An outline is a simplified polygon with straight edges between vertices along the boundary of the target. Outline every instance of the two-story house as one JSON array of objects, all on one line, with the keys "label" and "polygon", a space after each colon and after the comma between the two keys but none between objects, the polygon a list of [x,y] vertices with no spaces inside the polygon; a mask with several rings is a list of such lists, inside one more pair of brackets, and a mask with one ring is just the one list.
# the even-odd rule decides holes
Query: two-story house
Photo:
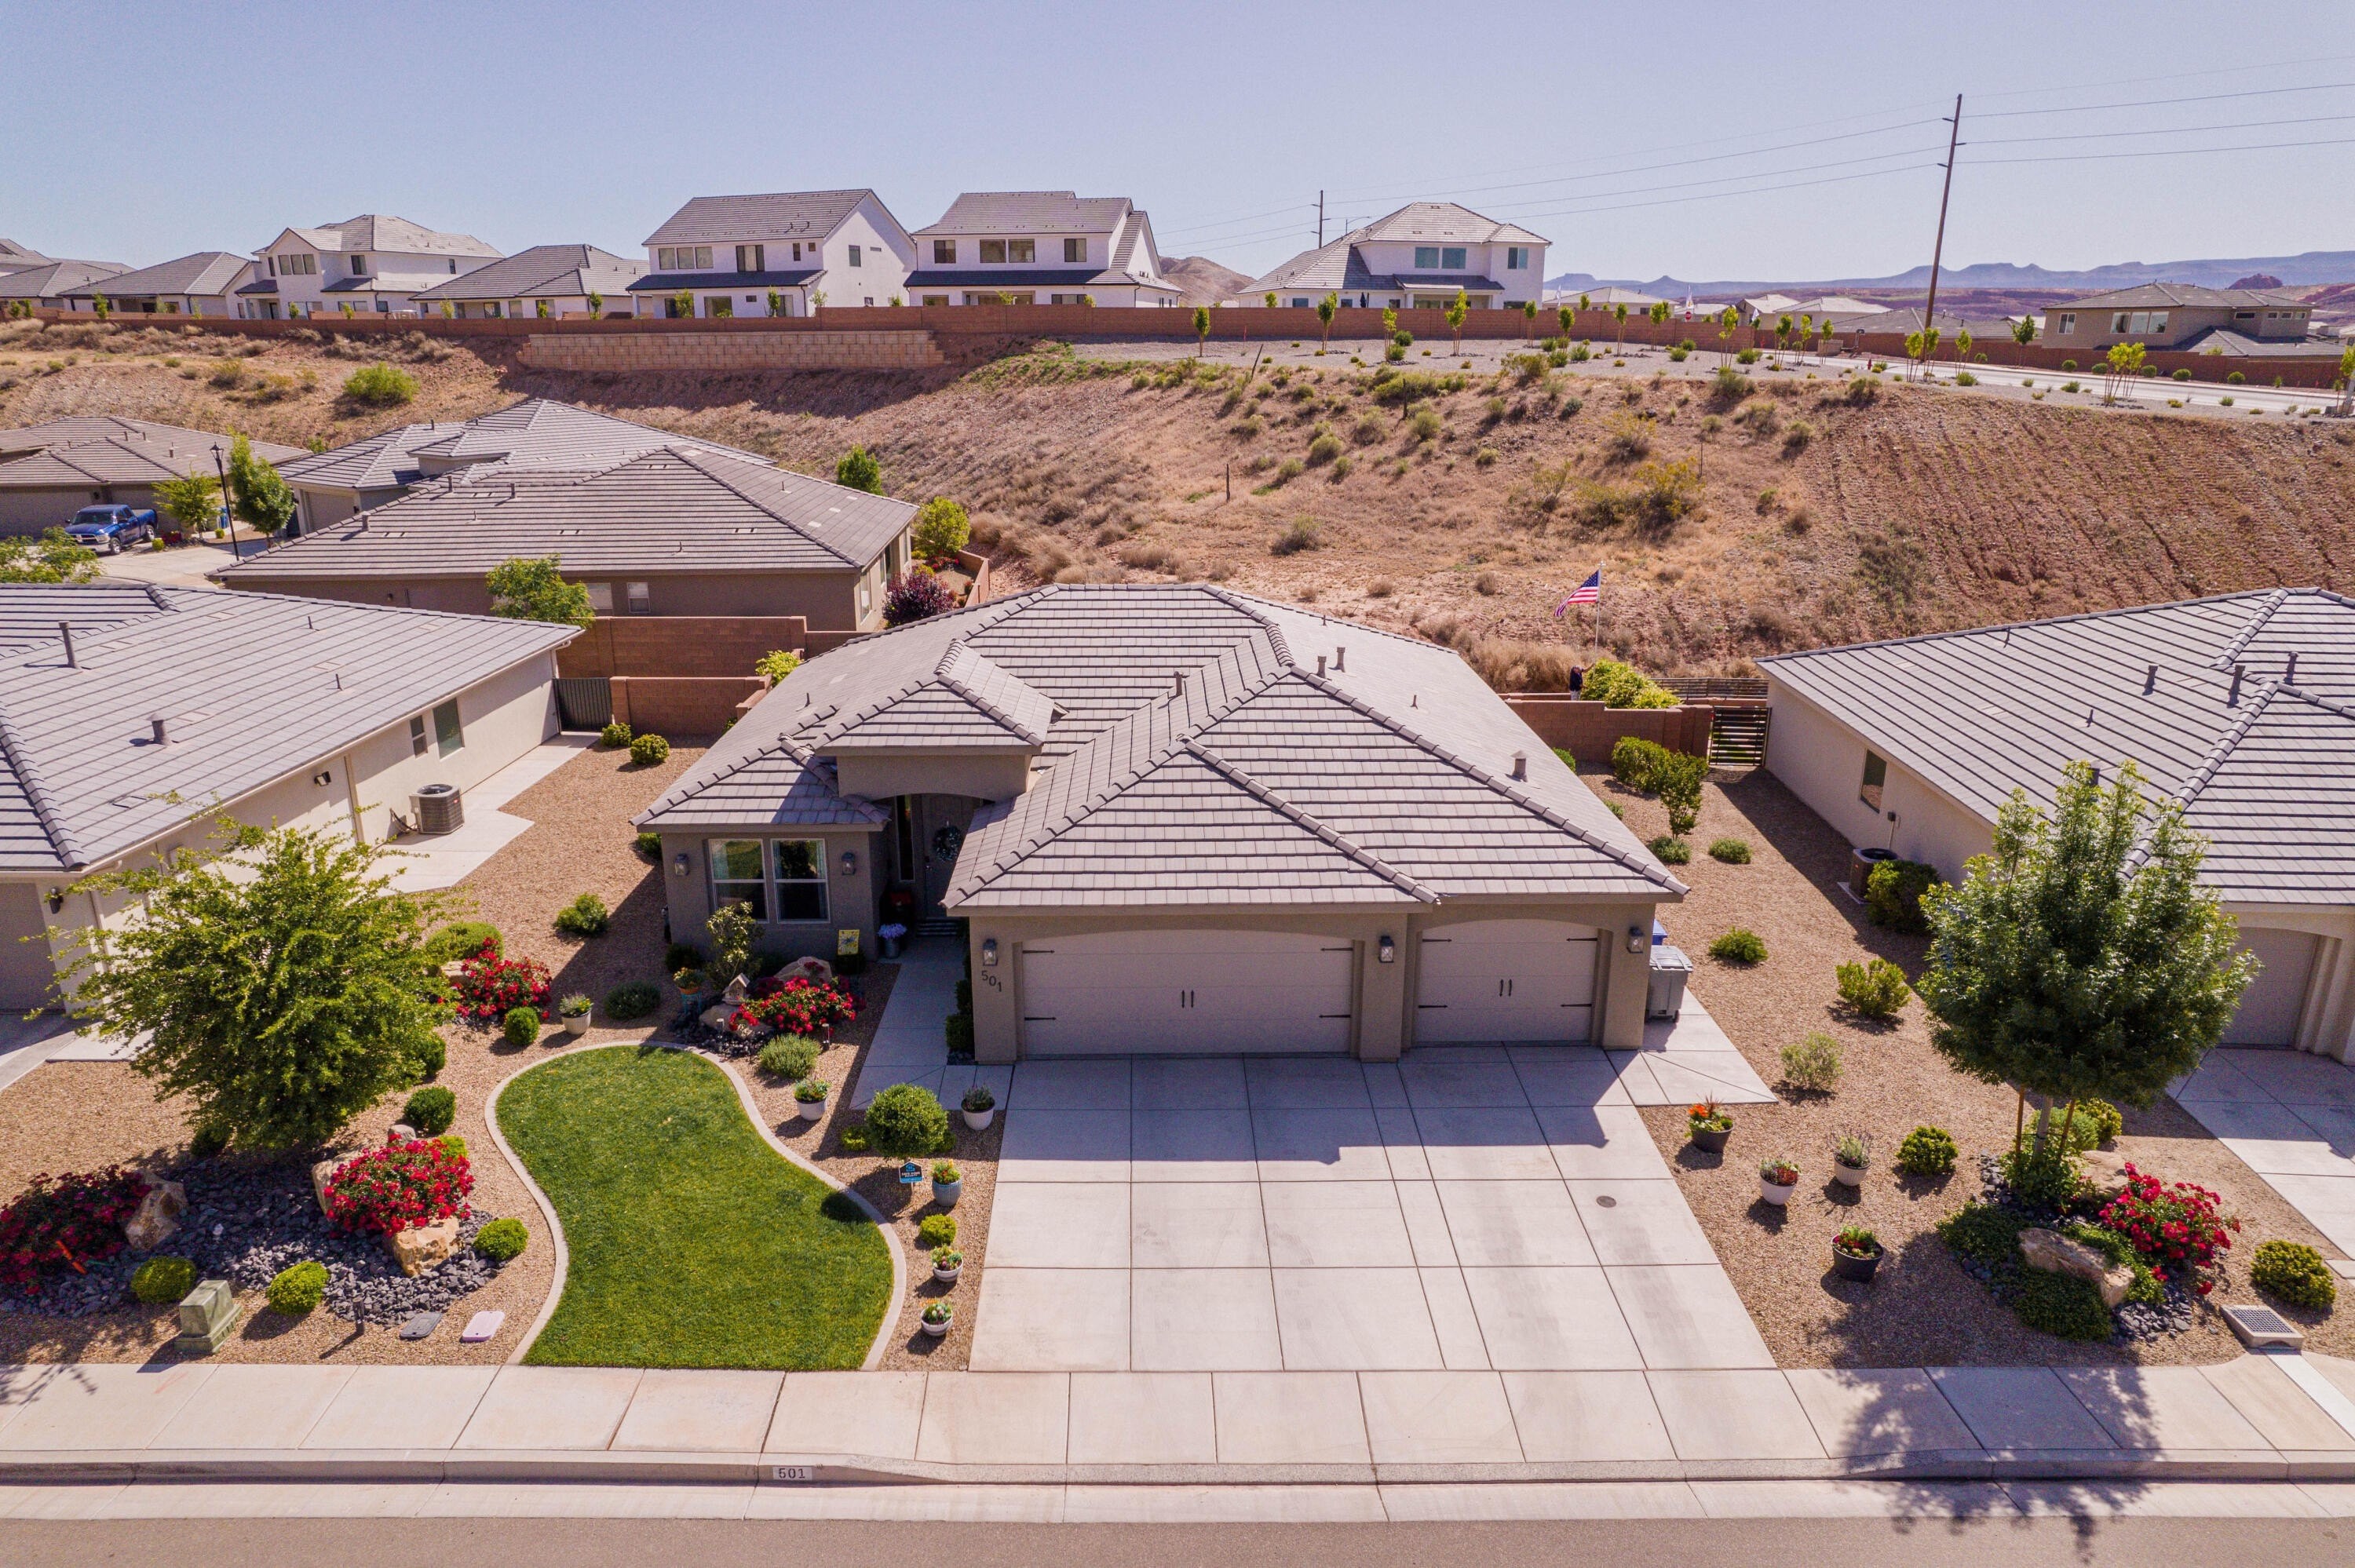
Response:
[{"label": "two-story house", "polygon": [[1080,197],[1071,191],[961,194],[939,220],[916,233],[920,261],[906,281],[911,302],[921,305],[1092,303],[1104,306],[1177,306],[1183,291],[1164,277],[1148,216],[1125,197]]},{"label": "two-story house", "polygon": [[353,313],[413,313],[415,294],[501,258],[502,251],[472,236],[430,230],[401,217],[366,215],[317,228],[289,228],[256,252],[257,275],[240,288],[240,315],[264,320],[341,313],[347,305]]},{"label": "two-story house", "polygon": [[[2053,348],[2100,352],[2119,342],[2140,343],[2154,350],[2277,354],[2296,349],[2307,338],[2312,309],[2297,295],[2273,290],[2220,289],[2166,282],[2157,282],[2083,297],[2047,307],[2041,342]],[[2322,350],[2335,355],[2338,347],[2325,344]]]},{"label": "two-story house", "polygon": [[648,271],[629,286],[638,315],[712,317],[806,316],[817,306],[884,306],[902,301],[916,243],[871,189],[698,197],[690,200],[646,238]]},{"label": "two-story house", "polygon": [[1328,294],[1337,294],[1345,306],[1399,309],[1446,308],[1462,291],[1470,308],[1512,308],[1540,299],[1548,240],[1517,226],[1495,221],[1454,203],[1413,203],[1317,249],[1305,251],[1250,285],[1241,297],[1246,304],[1263,304],[1272,293],[1278,307],[1312,307]]}]

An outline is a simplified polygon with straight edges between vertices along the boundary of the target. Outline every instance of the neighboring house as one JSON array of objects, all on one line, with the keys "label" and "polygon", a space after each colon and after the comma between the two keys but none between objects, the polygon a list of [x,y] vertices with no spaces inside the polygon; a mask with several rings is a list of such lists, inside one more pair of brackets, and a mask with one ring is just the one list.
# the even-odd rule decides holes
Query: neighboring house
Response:
[{"label": "neighboring house", "polygon": [[[28,535],[65,524],[82,506],[114,503],[153,507],[156,483],[194,473],[217,474],[225,467],[231,442],[229,436],[110,416],[66,418],[18,429],[0,430],[0,534]],[[252,450],[268,461],[281,462],[304,456],[299,449],[256,441]]]},{"label": "neighboring house", "polygon": [[1241,297],[1245,304],[1261,304],[1273,292],[1279,307],[1314,306],[1328,293],[1337,294],[1343,305],[1364,308],[1446,308],[1461,290],[1470,308],[1516,307],[1540,299],[1548,240],[1517,226],[1497,222],[1454,203],[1413,203],[1322,247],[1302,253],[1250,285]]},{"label": "neighboring house", "polygon": [[1005,303],[1175,307],[1183,291],[1163,275],[1148,216],[1125,197],[1080,197],[1071,191],[964,193],[935,223],[915,233],[916,262],[905,283],[910,302],[922,306]]},{"label": "neighboring house", "polygon": [[1544,297],[1546,304],[1576,306],[1581,299],[1584,299],[1588,309],[1608,311],[1624,302],[1628,308],[1631,317],[1647,312],[1653,305],[1668,302],[1638,291],[1617,286],[1604,286],[1586,290],[1564,289],[1550,292]]},{"label": "neighboring house", "polygon": [[328,313],[412,313],[415,294],[501,258],[502,253],[474,237],[431,230],[400,217],[364,215],[321,227],[287,228],[257,252],[257,276],[238,290],[244,315],[266,320]]},{"label": "neighboring house", "polygon": [[2305,346],[2312,308],[2296,295],[2273,290],[2220,289],[2157,281],[2111,292],[2089,295],[2045,307],[2042,343],[2054,349],[2100,352],[2115,343],[2135,342],[2155,350],[2275,355],[2308,352],[2337,355],[2335,344]]},{"label": "neighboring house", "polygon": [[557,650],[577,634],[575,628],[184,588],[1,587],[0,716],[0,1005],[22,1010],[58,1003],[56,976],[73,961],[68,931],[118,917],[137,900],[75,889],[78,879],[184,848],[207,849],[223,815],[251,825],[303,826],[382,842],[428,782],[472,788],[556,733],[551,688]]},{"label": "neighboring house", "polygon": [[1504,1042],[1642,1045],[1654,909],[1686,891],[1457,655],[1444,648],[1204,585],[1050,586],[861,640],[805,662],[750,712],[636,821],[661,835],[671,931],[694,942],[717,904],[746,905],[773,953],[833,955],[847,933],[870,951],[880,910],[903,893],[918,923],[965,922],[979,1060],[1084,1054],[1320,1053],[1390,1060],[1412,1044]]},{"label": "neighboring house", "polygon": [[54,260],[0,271],[0,311],[20,301],[35,308],[67,309],[63,295],[69,290],[121,274],[129,269],[116,263],[78,260]]},{"label": "neighboring house", "polygon": [[54,264],[55,260],[9,238],[0,236],[0,275]]},{"label": "neighboring house", "polygon": [[60,303],[71,312],[92,313],[102,296],[112,313],[229,316],[237,314],[238,291],[253,279],[257,265],[250,259],[227,252],[203,251],[143,269],[91,280],[60,291]]},{"label": "neighboring house", "polygon": [[2137,762],[2156,792],[2183,803],[2186,825],[2211,843],[2201,877],[2240,923],[2242,940],[2264,964],[2224,1037],[2227,1044],[2290,1046],[2349,1060],[2355,1033],[2355,601],[2318,589],[2254,592],[1762,659],[1774,706],[1767,768],[1852,843],[1933,864],[1948,881],[1962,878],[1968,857],[1988,851],[1996,813],[2017,789],[2048,809],[2066,763],[2089,760],[2110,780],[2126,760]]},{"label": "neighboring house", "polygon": [[583,244],[536,246],[416,293],[412,301],[421,314],[448,313],[457,319],[499,319],[631,314],[631,288],[647,271],[645,264]]},{"label": "neighboring house", "polygon": [[510,470],[558,468],[581,471],[602,469],[623,459],[662,448],[687,448],[766,470],[773,462],[754,453],[665,431],[555,400],[533,397],[467,421],[406,425],[319,454],[294,453],[277,466],[297,499],[296,532],[309,534],[397,499],[421,482],[484,464],[499,463]]},{"label": "neighboring house", "polygon": [[486,574],[510,558],[555,556],[565,577],[585,583],[597,613],[716,617],[805,616],[811,630],[856,631],[879,627],[885,583],[907,563],[913,505],[794,473],[726,450],[681,441],[576,468],[494,461],[418,483],[403,497],[219,569],[218,581],[243,589],[471,613],[490,609]]},{"label": "neighboring house", "polygon": [[855,189],[692,198],[646,239],[648,270],[629,286],[640,315],[714,317],[784,315],[807,316],[817,305],[881,306],[899,302],[916,253],[913,240],[872,190]]}]

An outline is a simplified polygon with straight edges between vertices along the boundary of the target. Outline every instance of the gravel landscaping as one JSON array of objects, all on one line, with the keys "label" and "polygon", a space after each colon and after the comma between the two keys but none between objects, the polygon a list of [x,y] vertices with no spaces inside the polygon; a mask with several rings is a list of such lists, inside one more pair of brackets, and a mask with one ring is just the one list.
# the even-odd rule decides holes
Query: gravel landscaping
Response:
[{"label": "gravel landscaping", "polygon": [[[1849,855],[1845,842],[1763,769],[1737,781],[1707,786],[1695,846],[1729,835],[1748,841],[1752,863],[1726,865],[1700,853],[1678,873],[1693,892],[1661,915],[1674,942],[1695,959],[1692,989],[1781,1099],[1776,1105],[1733,1107],[1734,1130],[1722,1157],[1689,1146],[1683,1110],[1666,1107],[1642,1112],[1681,1188],[1778,1362],[1785,1367],[2225,1361],[2242,1352],[2214,1305],[2189,1303],[2190,1329],[2143,1340],[2091,1344],[2062,1340],[2027,1329],[1950,1255],[1934,1226],[1980,1193],[1980,1157],[2009,1149],[2015,1122],[2014,1095],[1955,1075],[1933,1052],[1918,1000],[1888,1026],[1855,1020],[1835,1007],[1834,965],[1880,956],[1918,974],[1926,941],[1870,926],[1861,906],[1840,891]],[[2335,1250],[2263,1181],[2169,1099],[2143,1111],[2129,1108],[2115,1148],[2145,1171],[2214,1189],[2243,1224],[2213,1303],[2254,1300],[2245,1264],[2258,1241],[2279,1237]],[[1781,1088],[1781,1047],[1817,1031],[1833,1035],[1844,1052],[1843,1076],[1829,1095]],[[1923,1122],[1946,1128],[1961,1148],[1955,1173],[1936,1181],[1902,1176],[1891,1169],[1900,1141]],[[1830,1238],[1840,1227],[1858,1223],[1872,1228],[1888,1252],[1871,1285],[1841,1282],[1830,1271]],[[1622,804],[1629,826],[1646,840],[1667,827],[1662,807],[1620,790],[1603,771],[1582,769],[1602,798]],[[2355,1314],[2285,1313],[2304,1325],[2312,1349],[2355,1354]],[[1759,1202],[1757,1162],[1769,1154],[1796,1160],[1803,1179],[1786,1211]],[[1873,1164],[1859,1190],[1831,1181],[1831,1143],[1850,1132],[1870,1139]],[[1707,957],[1711,940],[1737,925],[1757,932],[1769,950],[1766,961],[1747,967]]]}]

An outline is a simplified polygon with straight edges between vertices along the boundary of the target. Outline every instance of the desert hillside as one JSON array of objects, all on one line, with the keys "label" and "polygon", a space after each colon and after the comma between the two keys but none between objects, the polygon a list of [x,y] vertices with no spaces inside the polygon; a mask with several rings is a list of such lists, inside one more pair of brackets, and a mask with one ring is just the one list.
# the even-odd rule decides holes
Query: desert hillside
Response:
[{"label": "desert hillside", "polygon": [[413,335],[389,350],[421,383],[407,408],[369,412],[337,395],[345,375],[380,351],[323,340],[261,344],[144,327],[13,328],[0,332],[0,426],[76,413],[113,412],[290,441],[339,443],[402,420],[464,418],[529,394],[556,397],[759,450],[818,473],[854,441],[877,451],[893,494],[955,494],[974,511],[978,536],[1018,580],[1204,577],[1455,642],[1501,685],[1550,684],[1592,633],[1583,611],[1558,623],[1550,609],[1588,570],[1605,569],[1603,643],[1664,673],[1720,673],[1773,651],[2278,584],[2347,585],[2355,557],[2355,431],[2302,424],[2123,415],[1875,384],[1869,394],[1787,372],[1721,389],[1709,355],[1640,381],[1561,368],[1463,382],[1423,359],[1410,386],[1380,386],[1337,356],[1325,369],[1258,375],[1089,360],[1056,346],[968,369],[905,376],[572,376],[521,370],[503,350],[455,348]]}]

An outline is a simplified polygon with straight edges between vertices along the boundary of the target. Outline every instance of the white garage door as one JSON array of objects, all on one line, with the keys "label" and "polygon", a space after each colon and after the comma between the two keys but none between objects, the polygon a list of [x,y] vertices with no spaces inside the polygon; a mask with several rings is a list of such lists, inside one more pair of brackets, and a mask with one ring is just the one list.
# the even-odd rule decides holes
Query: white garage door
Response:
[{"label": "white garage door", "polygon": [[2312,934],[2281,929],[2243,928],[2242,944],[2262,962],[2263,970],[2244,992],[2239,1009],[2222,1038],[2225,1045],[2295,1046],[2300,1015],[2315,959],[2318,938]]},{"label": "white garage door", "polygon": [[1098,933],[1024,944],[1021,955],[1022,1050],[1026,1055],[1284,1054],[1346,1052],[1349,1047],[1354,980],[1354,947],[1338,938],[1261,931],[1181,930]]},{"label": "white garage door", "polygon": [[1477,1042],[1586,1042],[1592,1033],[1599,935],[1593,927],[1543,920],[1493,920],[1445,926],[1424,935],[1420,944],[1415,1040],[1424,1044]]}]

